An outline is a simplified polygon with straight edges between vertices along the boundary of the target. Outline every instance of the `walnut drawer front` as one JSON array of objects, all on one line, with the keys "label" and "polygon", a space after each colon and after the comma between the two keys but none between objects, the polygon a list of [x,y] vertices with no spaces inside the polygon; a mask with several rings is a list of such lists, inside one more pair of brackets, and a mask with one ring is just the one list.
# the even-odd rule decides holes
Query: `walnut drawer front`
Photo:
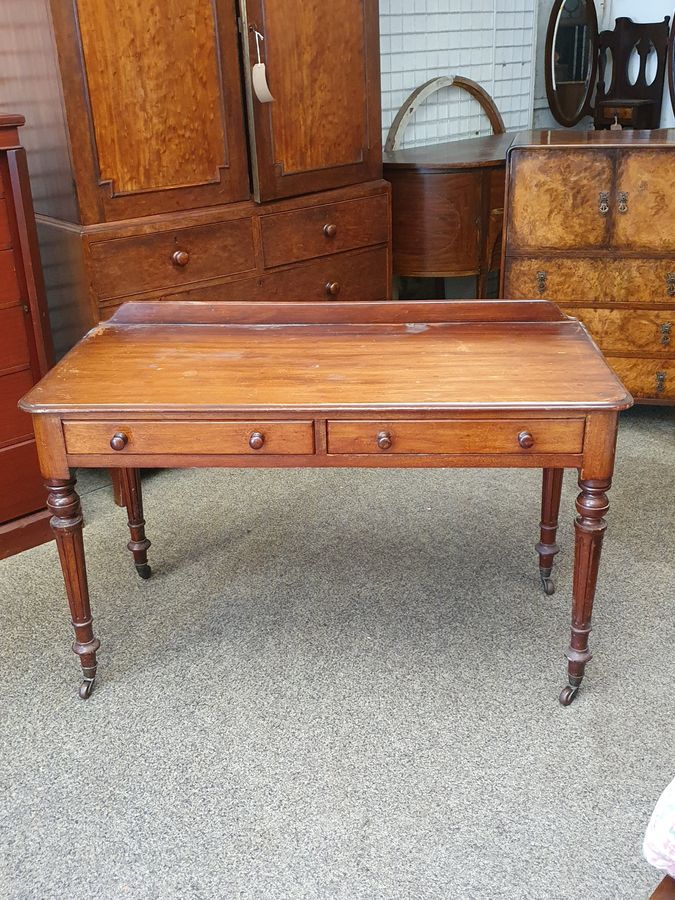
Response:
[{"label": "walnut drawer front", "polygon": [[293,262],[348,250],[387,242],[389,233],[389,210],[388,195],[383,194],[370,197],[261,216],[262,244],[265,267],[273,267]]},{"label": "walnut drawer front", "polygon": [[642,351],[671,353],[675,351],[675,310],[627,309],[615,309],[576,307],[561,307],[565,313],[582,321],[601,348],[606,351]]},{"label": "walnut drawer front", "polygon": [[89,245],[92,284],[99,302],[151,290],[177,289],[190,283],[256,270],[251,218],[243,218],[229,221],[121,238],[93,241]]},{"label": "walnut drawer front", "polygon": [[637,399],[665,400],[672,401],[675,397],[675,359],[626,357],[618,356],[608,353],[607,361],[632,395]]},{"label": "walnut drawer front", "polygon": [[597,302],[654,303],[675,304],[675,259],[625,259],[619,260],[584,258],[571,259],[542,256],[537,258],[525,257],[506,258],[503,296],[512,299],[540,298],[560,302],[582,301],[586,304]]},{"label": "walnut drawer front", "polygon": [[548,420],[529,418],[502,420],[438,420],[328,421],[328,452],[332,454],[354,454],[377,453],[402,454],[458,454],[579,453],[583,449],[584,419]]},{"label": "walnut drawer front", "polygon": [[278,454],[310,454],[314,452],[313,421],[227,421],[223,422],[183,421],[120,421],[65,421],[63,427],[67,452],[73,454],[142,454],[190,454],[194,455],[227,454],[267,455]]}]

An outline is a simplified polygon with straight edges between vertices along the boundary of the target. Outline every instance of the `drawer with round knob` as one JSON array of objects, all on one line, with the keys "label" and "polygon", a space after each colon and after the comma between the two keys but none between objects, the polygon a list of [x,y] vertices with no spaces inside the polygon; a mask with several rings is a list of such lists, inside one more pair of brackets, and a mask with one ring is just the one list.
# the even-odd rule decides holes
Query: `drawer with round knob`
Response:
[{"label": "drawer with round knob", "polygon": [[188,455],[237,454],[258,455],[312,454],[314,450],[314,434],[312,421],[127,421],[121,420],[113,422],[101,421],[65,421],[63,427],[67,453],[76,455],[165,454]]},{"label": "drawer with round knob", "polygon": [[388,195],[384,193],[379,195],[261,216],[262,245],[265,268],[270,268],[298,261],[387,242],[389,233]]},{"label": "drawer with round knob", "polygon": [[92,239],[89,248],[92,284],[98,301],[102,303],[118,297],[126,297],[149,291],[172,290],[210,279],[254,271],[256,266],[251,217],[125,237]]},{"label": "drawer with round knob", "polygon": [[525,419],[438,420],[332,421],[328,422],[328,453],[335,454],[523,454],[580,453],[582,449],[585,423],[583,418],[546,420],[529,418]]}]

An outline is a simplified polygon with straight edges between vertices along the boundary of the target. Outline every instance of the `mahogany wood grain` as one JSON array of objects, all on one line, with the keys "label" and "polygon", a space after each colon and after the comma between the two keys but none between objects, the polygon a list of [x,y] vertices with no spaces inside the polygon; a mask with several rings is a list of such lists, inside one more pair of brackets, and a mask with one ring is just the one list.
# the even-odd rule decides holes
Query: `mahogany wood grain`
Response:
[{"label": "mahogany wood grain", "polygon": [[545,593],[549,595],[554,594],[555,586],[551,577],[554,558],[560,550],[556,541],[563,475],[564,470],[560,468],[545,468],[543,472],[542,487],[542,497],[540,531],[540,539],[535,548],[539,556],[540,576]]},{"label": "mahogany wood grain", "polygon": [[130,532],[130,540],[127,547],[132,554],[136,570],[141,578],[148,579],[151,574],[151,569],[148,563],[147,551],[151,545],[145,534],[145,521],[143,511],[142,485],[139,468],[121,468],[116,470],[119,476],[121,492],[128,515],[128,525]]},{"label": "mahogany wood grain", "polygon": [[[302,454],[313,453],[313,422],[240,421],[230,422],[193,422],[171,421],[151,422],[120,418],[111,422],[63,421],[67,453],[72,454],[111,454],[111,440],[116,433],[124,434],[128,441],[117,451],[120,458],[127,454],[160,453],[181,454]],[[259,432],[264,440],[259,446],[251,447],[251,436]]]},{"label": "mahogany wood grain", "polygon": [[482,167],[499,167],[504,169],[506,154],[514,139],[514,133],[497,134],[481,136],[476,138],[450,141],[418,147],[403,148],[383,153],[383,163],[385,170],[385,177],[390,166],[400,170],[409,169],[417,172],[442,171],[466,168],[473,170]]},{"label": "mahogany wood grain", "polygon": [[[497,467],[577,468],[581,478],[571,645],[568,651],[568,683],[560,698],[565,705],[575,696],[589,658],[588,641],[606,497],[614,462],[618,412],[632,402],[578,322],[566,318],[555,306],[543,301],[447,302],[429,303],[227,304],[127,303],[108,322],[95,328],[21,403],[33,414],[42,470],[48,482],[62,562],[84,676],[81,697],[91,693],[98,642],[92,631],[81,534],[81,516],[68,467],[122,467],[132,536],[130,547],[141,567],[148,565],[138,471],[141,466],[359,467]],[[543,512],[543,556],[550,559],[552,529],[559,489],[558,476],[549,473]]]},{"label": "mahogany wood grain", "polygon": [[5,523],[44,508],[45,496],[41,481],[35,442],[31,434],[29,439],[0,449],[0,523]]},{"label": "mahogany wood grain", "polygon": [[12,249],[0,250],[0,306],[8,305],[17,303],[21,297],[21,290],[19,283],[17,272],[17,262],[15,254]]},{"label": "mahogany wood grain", "polygon": [[5,250],[11,248],[12,238],[10,229],[9,216],[6,199],[0,197],[0,250]]},{"label": "mahogany wood grain", "polygon": [[[435,453],[455,454],[466,453],[581,453],[585,423],[583,418],[551,421],[525,417],[506,421],[495,420],[465,421],[456,418],[451,421],[417,420],[328,421],[328,452],[341,454],[360,453],[414,454]],[[519,444],[518,436],[523,433],[531,434],[533,440],[529,448]],[[387,435],[386,446],[378,446],[379,435]]]},{"label": "mahogany wood grain", "polygon": [[36,512],[21,516],[20,518],[0,525],[0,559],[4,559],[50,541],[53,539],[53,532],[50,526],[51,513],[46,509],[42,509]]},{"label": "mahogany wood grain", "polygon": [[[133,237],[97,241],[89,245],[93,289],[101,302],[127,295],[152,290],[178,290],[186,285],[215,278],[219,276],[254,271],[256,266],[251,218],[242,218],[231,221]],[[176,254],[187,255],[177,260]]]},{"label": "mahogany wood grain", "polygon": [[21,306],[14,306],[4,309],[0,309],[0,374],[4,374],[13,370],[26,368],[30,367],[31,357],[27,329],[26,314]]},{"label": "mahogany wood grain", "polygon": [[265,266],[272,267],[369,245],[385,243],[389,235],[388,201],[386,196],[381,195],[361,200],[352,200],[261,217],[262,247]]},{"label": "mahogany wood grain", "polygon": [[[379,89],[379,21],[377,0],[335,0],[330,4],[313,1],[299,4],[294,0],[241,0],[244,33],[244,70],[247,86],[247,103],[252,141],[252,166],[255,198],[260,201],[324,190],[381,176],[381,131]],[[252,93],[251,70],[257,59],[255,29],[264,35],[260,50],[274,102],[264,104]]]},{"label": "mahogany wood grain", "polygon": [[18,408],[18,401],[33,386],[35,378],[29,368],[1,376],[0,377],[0,447],[7,444],[33,438],[33,432],[30,417]]}]

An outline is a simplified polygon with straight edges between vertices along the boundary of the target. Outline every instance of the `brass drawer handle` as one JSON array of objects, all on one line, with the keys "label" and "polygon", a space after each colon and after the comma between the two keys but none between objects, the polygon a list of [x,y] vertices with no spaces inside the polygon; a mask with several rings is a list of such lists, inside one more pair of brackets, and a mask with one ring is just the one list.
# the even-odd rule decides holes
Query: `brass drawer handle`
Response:
[{"label": "brass drawer handle", "polygon": [[547,285],[547,271],[538,271],[536,276],[536,280],[537,288],[538,292],[543,295],[545,293]]},{"label": "brass drawer handle", "polygon": [[332,296],[337,296],[340,291],[340,287],[341,287],[339,282],[328,282],[325,286],[325,290],[327,295]]},{"label": "brass drawer handle", "polygon": [[660,393],[664,392],[666,384],[666,379],[667,373],[664,371],[656,371],[656,393]]},{"label": "brass drawer handle", "polygon": [[529,431],[525,430],[518,433],[518,442],[520,446],[524,449],[529,449],[533,447],[534,443],[534,439],[532,435]]},{"label": "brass drawer handle", "polygon": [[114,434],[110,441],[110,445],[113,450],[117,451],[121,451],[128,443],[128,437],[125,433],[120,431]]},{"label": "brass drawer handle", "polygon": [[675,272],[669,272],[666,276],[666,280],[667,294],[671,297],[675,297]]},{"label": "brass drawer handle", "polygon": [[337,224],[325,224],[323,228],[323,232],[326,237],[331,238],[335,237],[337,233]]},{"label": "brass drawer handle", "polygon": [[249,445],[251,449],[256,450],[260,450],[263,446],[265,442],[264,434],[255,430],[250,436],[249,441]]},{"label": "brass drawer handle", "polygon": [[380,431],[377,436],[377,443],[378,447],[382,450],[386,450],[390,448],[393,444],[391,433],[388,431]]},{"label": "brass drawer handle", "polygon": [[666,322],[661,325],[660,330],[661,334],[661,338],[660,343],[664,346],[669,346],[671,339],[672,323]]},{"label": "brass drawer handle", "polygon": [[609,192],[603,192],[605,191],[599,193],[599,203],[598,208],[601,215],[606,216],[609,212]]},{"label": "brass drawer handle", "polygon": [[190,255],[188,251],[182,250],[175,250],[172,255],[171,259],[174,264],[179,267],[183,267],[187,265],[190,259]]},{"label": "brass drawer handle", "polygon": [[628,212],[628,192],[618,192],[617,198],[618,200],[618,209],[619,213],[624,214]]}]

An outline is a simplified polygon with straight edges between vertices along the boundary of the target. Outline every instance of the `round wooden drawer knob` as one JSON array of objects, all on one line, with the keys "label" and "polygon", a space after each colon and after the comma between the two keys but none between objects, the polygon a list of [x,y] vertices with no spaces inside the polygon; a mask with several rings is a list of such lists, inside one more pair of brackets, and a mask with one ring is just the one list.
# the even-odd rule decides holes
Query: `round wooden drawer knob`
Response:
[{"label": "round wooden drawer knob", "polygon": [[521,431],[518,435],[518,442],[521,447],[525,449],[529,449],[533,447],[534,443],[534,439],[532,435],[529,431]]},{"label": "round wooden drawer knob", "polygon": [[250,448],[254,450],[258,450],[262,448],[265,442],[264,434],[256,431],[252,433],[249,439],[249,444]]},{"label": "round wooden drawer knob", "polygon": [[387,431],[383,431],[378,433],[377,438],[377,443],[378,447],[382,450],[386,450],[390,448],[393,444],[391,433]]},{"label": "round wooden drawer knob", "polygon": [[329,238],[335,237],[337,233],[337,224],[326,224],[323,229],[324,235]]},{"label": "round wooden drawer knob", "polygon": [[340,291],[340,284],[337,282],[328,282],[325,286],[326,294],[330,296],[337,296]]},{"label": "round wooden drawer knob", "polygon": [[112,436],[110,443],[111,448],[116,451],[121,451],[128,443],[128,436],[123,432],[117,432]]},{"label": "round wooden drawer knob", "polygon": [[183,267],[187,265],[190,259],[190,253],[184,250],[175,250],[172,255],[172,261],[176,266]]}]

